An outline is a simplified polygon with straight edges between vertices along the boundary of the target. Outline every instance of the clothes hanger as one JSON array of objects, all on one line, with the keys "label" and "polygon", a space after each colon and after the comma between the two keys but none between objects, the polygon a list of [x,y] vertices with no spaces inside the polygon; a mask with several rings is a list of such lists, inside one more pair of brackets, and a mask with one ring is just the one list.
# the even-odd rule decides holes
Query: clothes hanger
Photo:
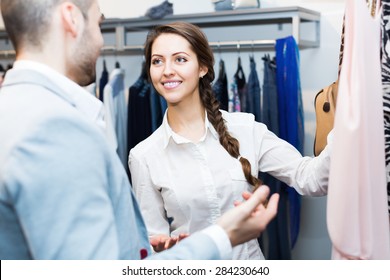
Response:
[{"label": "clothes hanger", "polygon": [[252,39],[251,49],[252,55],[251,54],[251,59],[254,60],[254,42]]},{"label": "clothes hanger", "polygon": [[240,52],[240,44],[238,41],[237,45],[238,55],[237,65],[237,69],[235,75],[237,77],[241,79],[245,77],[245,76],[242,66]]},{"label": "clothes hanger", "polygon": [[239,60],[240,65],[241,64],[240,55],[240,50],[241,46],[239,40],[237,43],[237,52]]},{"label": "clothes hanger", "polygon": [[221,58],[220,60],[219,65],[219,74],[218,79],[223,79],[226,74],[225,71],[225,67],[224,62]]},{"label": "clothes hanger", "polygon": [[254,41],[252,40],[251,48],[251,52],[252,52],[249,56],[250,63],[254,62],[255,61],[254,54]]},{"label": "clothes hanger", "polygon": [[237,48],[238,56],[237,65],[238,69],[237,72],[241,70],[242,70],[242,66],[240,53],[240,49],[241,47],[239,41],[237,44]]},{"label": "clothes hanger", "polygon": [[220,41],[218,41],[217,44],[217,50],[219,59],[221,60],[221,52],[220,45]]},{"label": "clothes hanger", "polygon": [[146,66],[146,61],[144,60],[143,59],[141,73],[140,78],[143,78],[145,80],[149,79],[148,78]]},{"label": "clothes hanger", "polygon": [[270,66],[275,69],[277,66],[276,57],[274,56],[271,61],[271,59],[270,58],[269,56],[270,62]]},{"label": "clothes hanger", "polygon": [[117,53],[115,49],[115,59],[116,63],[115,61],[115,67],[116,69],[120,69],[121,67],[119,62],[117,58]]},{"label": "clothes hanger", "polygon": [[107,69],[106,62],[105,58],[103,58],[103,71],[108,72]]}]

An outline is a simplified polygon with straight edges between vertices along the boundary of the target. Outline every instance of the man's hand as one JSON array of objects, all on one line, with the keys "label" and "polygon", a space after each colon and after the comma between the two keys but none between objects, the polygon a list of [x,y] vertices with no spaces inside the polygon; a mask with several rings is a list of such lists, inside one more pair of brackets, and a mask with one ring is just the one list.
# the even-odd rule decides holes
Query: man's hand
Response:
[{"label": "man's hand", "polygon": [[152,246],[155,252],[160,252],[162,251],[170,248],[183,239],[189,236],[189,234],[181,234],[177,237],[170,237],[166,235],[157,235],[150,238],[150,243]]},{"label": "man's hand", "polygon": [[274,194],[269,198],[266,208],[263,203],[267,202],[267,198],[269,194],[269,188],[264,185],[258,188],[251,196],[249,193],[243,193],[243,196],[246,201],[239,203],[235,203],[236,207],[230,210],[220,217],[217,223],[219,225],[226,231],[233,247],[258,237],[268,224],[276,215],[279,198],[279,194]]}]

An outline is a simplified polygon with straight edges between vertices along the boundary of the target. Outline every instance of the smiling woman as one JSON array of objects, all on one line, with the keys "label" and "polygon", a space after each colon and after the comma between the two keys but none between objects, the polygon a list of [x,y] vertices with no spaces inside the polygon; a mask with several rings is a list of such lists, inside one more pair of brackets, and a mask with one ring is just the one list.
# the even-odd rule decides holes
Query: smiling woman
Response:
[{"label": "smiling woman", "polygon": [[[241,199],[240,194],[244,191],[252,191],[260,187],[261,183],[256,176],[259,171],[269,172],[274,176],[291,186],[296,186],[298,193],[318,196],[326,194],[329,163],[329,153],[327,148],[318,158],[304,157],[292,146],[269,131],[265,125],[254,121],[254,115],[243,113],[229,113],[220,109],[219,104],[212,91],[211,84],[215,77],[214,70],[214,57],[205,35],[198,26],[184,22],[176,22],[166,25],[158,26],[149,33],[145,44],[145,61],[149,77],[157,91],[166,99],[168,106],[162,125],[153,134],[130,151],[129,162],[133,186],[145,218],[151,242],[156,251],[168,248],[186,236],[213,224],[224,213],[234,207],[235,201]],[[264,259],[257,240],[253,239],[233,249],[233,259]]]}]

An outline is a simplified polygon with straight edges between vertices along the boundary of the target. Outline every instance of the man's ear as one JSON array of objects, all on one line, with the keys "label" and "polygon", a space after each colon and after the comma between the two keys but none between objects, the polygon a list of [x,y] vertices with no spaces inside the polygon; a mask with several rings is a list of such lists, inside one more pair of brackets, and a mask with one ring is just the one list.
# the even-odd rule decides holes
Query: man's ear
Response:
[{"label": "man's ear", "polygon": [[79,32],[82,21],[81,16],[80,18],[81,13],[78,8],[77,6],[70,2],[65,2],[60,5],[61,18],[63,25],[66,31],[68,31],[73,37],[77,37],[77,36]]}]

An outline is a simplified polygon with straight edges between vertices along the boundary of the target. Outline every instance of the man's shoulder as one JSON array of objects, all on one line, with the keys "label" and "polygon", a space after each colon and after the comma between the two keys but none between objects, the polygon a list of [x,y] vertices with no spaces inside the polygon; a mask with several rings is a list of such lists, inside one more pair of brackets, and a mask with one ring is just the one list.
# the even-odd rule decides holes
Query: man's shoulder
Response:
[{"label": "man's shoulder", "polygon": [[58,149],[58,156],[66,152],[59,148],[60,145],[65,145],[81,147],[91,147],[102,146],[104,142],[104,136],[92,122],[85,120],[76,109],[65,102],[61,101],[58,97],[48,94],[45,98],[41,98],[40,94],[15,92],[20,96],[8,96],[0,99],[0,134],[5,136],[0,138],[0,144],[3,148],[0,154],[0,161],[4,160],[13,151],[22,147],[30,147],[33,145],[41,148],[48,152],[52,149]]}]

